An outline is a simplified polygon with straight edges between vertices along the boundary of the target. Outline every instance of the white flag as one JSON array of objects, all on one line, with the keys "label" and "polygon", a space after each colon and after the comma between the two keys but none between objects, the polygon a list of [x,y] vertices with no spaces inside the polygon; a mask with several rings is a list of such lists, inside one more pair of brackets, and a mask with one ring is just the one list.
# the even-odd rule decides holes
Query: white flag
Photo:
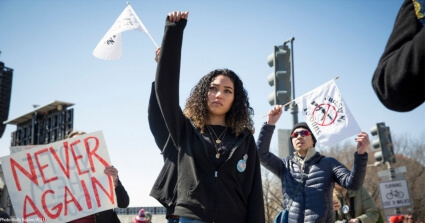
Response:
[{"label": "white flag", "polygon": [[359,133],[360,129],[356,121],[350,112],[339,91],[334,80],[328,82],[305,94],[293,100],[297,103],[299,109],[305,117],[306,122],[312,131],[315,137],[319,143],[326,146],[330,146],[335,144],[342,140]]},{"label": "white flag", "polygon": [[147,30],[138,17],[129,3],[127,6],[112,26],[104,36],[93,51],[93,55],[99,59],[110,60],[120,59],[122,55],[122,48],[121,33],[128,30],[139,30],[144,32],[148,34]]}]

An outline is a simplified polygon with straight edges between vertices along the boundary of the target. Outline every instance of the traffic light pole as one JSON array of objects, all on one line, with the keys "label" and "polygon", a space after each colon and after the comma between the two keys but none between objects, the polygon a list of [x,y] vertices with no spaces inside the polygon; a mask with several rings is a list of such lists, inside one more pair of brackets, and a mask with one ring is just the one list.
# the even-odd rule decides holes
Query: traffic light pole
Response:
[{"label": "traffic light pole", "polygon": [[[389,127],[385,126],[384,122],[375,124],[377,125],[371,128],[371,133],[374,137],[376,134],[377,138],[372,141],[372,145],[375,149],[379,149],[380,151],[375,152],[375,157],[376,161],[374,165],[383,163],[382,164],[386,165],[387,170],[377,174],[381,177],[381,183],[390,182],[400,180],[400,176],[396,176],[396,172],[392,165],[396,162],[393,149],[393,145],[392,141]],[[393,199],[388,197],[388,194],[381,193],[381,198],[384,203],[387,203],[383,207],[389,211],[385,215],[397,215],[402,213],[401,205],[396,206],[395,204],[398,204],[397,201],[389,201]],[[391,209],[393,209],[393,213],[390,213]],[[384,202],[384,198],[388,199]],[[389,176],[389,182],[387,179]]]},{"label": "traffic light pole", "polygon": [[[289,42],[291,43],[291,78],[292,96],[292,100],[296,99],[295,98],[295,87],[294,68],[294,60],[293,51],[294,53],[293,46],[293,42],[295,39],[293,36],[291,39],[287,40],[282,44],[285,45]],[[293,118],[293,126],[298,123],[298,109],[297,104],[293,101],[290,105],[290,113],[292,114]]]},{"label": "traffic light pole", "polygon": [[[389,177],[390,181],[391,181],[395,180],[396,176],[395,178],[395,172],[394,168],[392,168],[391,162],[386,162],[387,168],[389,172]],[[399,209],[398,207],[394,209],[394,214],[398,215],[399,214],[401,213],[400,207]]]}]

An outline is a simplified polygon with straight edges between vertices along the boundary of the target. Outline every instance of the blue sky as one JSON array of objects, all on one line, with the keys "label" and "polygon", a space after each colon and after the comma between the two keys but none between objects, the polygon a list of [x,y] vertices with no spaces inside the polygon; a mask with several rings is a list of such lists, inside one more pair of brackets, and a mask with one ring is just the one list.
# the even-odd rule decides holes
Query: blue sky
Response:
[{"label": "blue sky", "polygon": [[[166,14],[172,10],[189,11],[189,19],[184,36],[182,59],[181,92],[182,108],[190,90],[203,75],[216,68],[228,68],[234,70],[243,80],[255,113],[256,138],[269,110],[268,95],[272,90],[267,81],[267,77],[272,71],[266,60],[275,45],[280,45],[286,40],[294,36],[295,95],[299,96],[335,77],[341,76],[336,82],[346,103],[362,130],[369,133],[372,126],[379,122],[385,122],[391,129],[392,134],[407,134],[417,137],[425,135],[425,105],[421,106],[412,112],[400,113],[388,110],[379,102],[371,87],[371,78],[393,26],[396,15],[402,0],[342,1],[332,0],[316,1],[226,0],[208,1],[170,1],[166,0],[148,1],[135,0],[129,2],[156,42],[161,44]],[[160,206],[158,202],[149,196],[150,189],[162,165],[162,157],[156,147],[147,123],[147,109],[151,83],[154,79],[156,65],[154,57],[156,47],[147,35],[138,31],[123,32],[123,56],[120,60],[106,61],[92,57],[92,51],[126,6],[126,1],[116,0],[0,0],[0,52],[0,60],[14,70],[14,75],[9,120],[32,111],[34,104],[45,105],[55,100],[74,103],[74,128],[85,132],[103,131],[112,163],[118,168],[120,177],[131,198],[130,206]],[[9,155],[10,135],[17,127],[9,124],[0,142],[0,156]],[[282,129],[292,128],[292,116],[287,111],[276,126]],[[271,149],[277,152],[277,138],[275,135]],[[300,114],[299,120],[304,121]]]}]

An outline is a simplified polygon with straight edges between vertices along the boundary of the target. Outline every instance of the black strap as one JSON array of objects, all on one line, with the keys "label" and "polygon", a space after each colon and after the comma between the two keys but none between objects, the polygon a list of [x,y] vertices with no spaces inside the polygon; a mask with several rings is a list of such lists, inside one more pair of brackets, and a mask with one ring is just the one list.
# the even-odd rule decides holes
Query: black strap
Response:
[{"label": "black strap", "polygon": [[[322,157],[322,155],[318,156],[320,157],[315,157],[315,158],[310,164],[307,172],[302,173],[302,177],[301,182],[299,182],[292,196],[292,198],[290,195],[290,199],[287,206],[286,210],[289,210],[292,204],[293,200],[296,196],[302,185],[308,177],[309,172],[311,167],[315,164],[319,162]],[[289,157],[288,160],[289,162]]]},{"label": "black strap", "polygon": [[[350,207],[353,207],[351,208],[350,208],[350,212],[351,218],[355,218],[358,216],[355,216],[355,211],[354,207],[355,207],[354,201],[355,201],[354,197],[350,197]],[[347,195],[348,197],[348,194]]]},{"label": "black strap", "polygon": [[289,209],[291,206],[293,201],[293,197],[294,199],[300,189],[302,185],[308,177],[308,175],[304,173],[303,172],[302,181],[298,183],[297,187],[294,192],[292,198],[290,195],[290,199],[287,206],[286,210],[290,210]]}]

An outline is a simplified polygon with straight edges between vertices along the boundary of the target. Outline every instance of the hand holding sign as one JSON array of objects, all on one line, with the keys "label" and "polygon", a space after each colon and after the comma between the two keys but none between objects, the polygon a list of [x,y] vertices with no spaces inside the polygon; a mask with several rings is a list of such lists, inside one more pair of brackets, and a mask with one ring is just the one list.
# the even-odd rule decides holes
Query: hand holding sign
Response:
[{"label": "hand holding sign", "polygon": [[114,185],[114,181],[117,177],[118,171],[110,165],[110,160],[102,132],[95,132],[52,143],[47,145],[41,145],[29,150],[22,151],[5,157],[0,157],[5,178],[17,218],[32,220],[37,219],[42,219],[46,222],[65,222],[102,211],[117,207]]}]

